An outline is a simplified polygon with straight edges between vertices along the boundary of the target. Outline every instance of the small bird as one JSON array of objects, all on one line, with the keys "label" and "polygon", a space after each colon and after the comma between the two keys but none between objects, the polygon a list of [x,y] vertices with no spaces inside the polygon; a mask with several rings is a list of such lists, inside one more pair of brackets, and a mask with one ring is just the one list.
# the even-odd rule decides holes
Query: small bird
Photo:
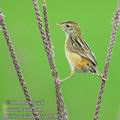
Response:
[{"label": "small bird", "polygon": [[71,78],[74,74],[76,72],[80,72],[84,73],[91,72],[91,73],[99,75],[101,78],[101,76],[97,69],[97,62],[95,56],[90,48],[82,36],[82,34],[79,26],[76,22],[72,21],[66,21],[68,22],[63,22],[59,24],[56,25],[60,26],[65,33],[66,35],[65,48],[65,52],[68,62],[70,65],[71,71],[70,75],[61,81],[58,81],[58,85],[59,84],[64,81]]}]

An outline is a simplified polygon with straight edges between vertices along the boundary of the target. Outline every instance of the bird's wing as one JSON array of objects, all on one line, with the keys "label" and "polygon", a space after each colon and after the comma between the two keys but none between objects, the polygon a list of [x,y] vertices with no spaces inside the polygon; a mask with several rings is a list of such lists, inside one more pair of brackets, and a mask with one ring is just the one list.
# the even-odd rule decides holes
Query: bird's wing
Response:
[{"label": "bird's wing", "polygon": [[81,37],[76,37],[78,38],[73,38],[75,39],[71,38],[73,46],[75,51],[73,52],[75,52],[81,56],[82,56],[88,59],[96,66],[97,64],[95,56],[92,51],[88,45]]}]

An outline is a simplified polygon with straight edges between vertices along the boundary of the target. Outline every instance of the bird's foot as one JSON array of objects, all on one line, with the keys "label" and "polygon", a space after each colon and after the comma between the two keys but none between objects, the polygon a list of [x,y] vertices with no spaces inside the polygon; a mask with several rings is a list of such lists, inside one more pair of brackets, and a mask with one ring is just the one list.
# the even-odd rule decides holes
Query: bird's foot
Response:
[{"label": "bird's foot", "polygon": [[0,12],[0,26],[2,24],[4,15],[1,13],[1,10]]},{"label": "bird's foot", "polygon": [[60,80],[56,80],[57,85],[61,85],[62,81]]},{"label": "bird's foot", "polygon": [[100,75],[100,78],[105,81],[108,79],[106,78],[102,75]]}]

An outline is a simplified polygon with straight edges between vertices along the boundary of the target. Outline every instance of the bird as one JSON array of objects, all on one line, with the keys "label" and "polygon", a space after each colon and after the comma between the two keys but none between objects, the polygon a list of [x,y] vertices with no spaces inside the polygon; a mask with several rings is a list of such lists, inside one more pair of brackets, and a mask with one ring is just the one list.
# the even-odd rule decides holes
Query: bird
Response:
[{"label": "bird", "polygon": [[96,74],[101,77],[102,77],[102,76],[98,70],[97,67],[97,61],[95,56],[91,49],[87,43],[84,39],[83,37],[78,23],[74,21],[67,21],[65,22],[64,22],[57,24],[65,33],[66,34],[65,47],[65,54],[71,69],[70,75],[64,79],[60,81],[57,81],[59,85],[60,84],[64,81],[69,79],[73,76],[75,72],[86,73],[91,72],[89,73]]}]

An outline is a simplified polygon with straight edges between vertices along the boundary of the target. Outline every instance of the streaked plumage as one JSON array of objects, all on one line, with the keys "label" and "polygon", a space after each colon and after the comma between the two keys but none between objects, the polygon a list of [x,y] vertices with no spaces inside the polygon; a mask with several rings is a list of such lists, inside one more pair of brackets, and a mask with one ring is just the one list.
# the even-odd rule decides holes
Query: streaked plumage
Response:
[{"label": "streaked plumage", "polygon": [[78,72],[83,72],[83,73],[87,72],[96,73],[98,74],[97,68],[97,64],[95,56],[90,48],[83,38],[78,24],[76,22],[72,21],[68,21],[66,22],[60,23],[59,25],[63,30],[64,31],[65,31],[67,38],[65,42],[65,50],[66,56],[70,65],[71,69],[71,75],[66,78],[65,79],[65,80],[73,76],[73,75],[75,71]]}]

